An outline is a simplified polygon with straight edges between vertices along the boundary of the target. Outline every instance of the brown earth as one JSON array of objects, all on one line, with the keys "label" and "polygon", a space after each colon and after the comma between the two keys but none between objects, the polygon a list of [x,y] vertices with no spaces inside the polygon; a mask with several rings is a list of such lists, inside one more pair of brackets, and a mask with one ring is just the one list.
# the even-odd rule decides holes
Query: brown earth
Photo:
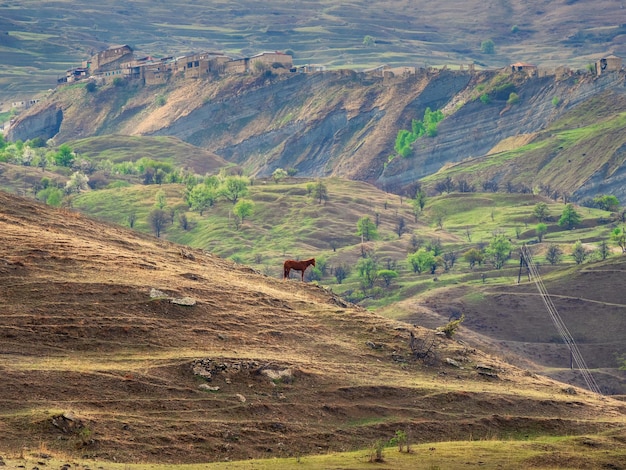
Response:
[{"label": "brown earth", "polygon": [[[318,286],[271,278],[198,250],[191,250],[117,227],[97,223],[72,211],[51,209],[38,203],[0,193],[0,229],[4,239],[0,249],[0,349],[2,380],[0,391],[0,448],[9,454],[40,446],[67,455],[122,461],[194,462],[269,456],[287,456],[367,447],[379,439],[391,438],[397,429],[409,429],[419,442],[441,440],[550,434],[567,435],[623,428],[624,404],[555,382],[509,365],[455,341],[436,336],[430,330],[388,320],[347,304]],[[414,351],[425,352],[419,341],[435,341],[435,350],[425,359],[418,360],[408,345],[411,331],[419,339]],[[174,299],[194,299],[196,305],[173,304]]]},{"label": "brown earth", "polygon": [[[585,381],[576,364],[570,370],[571,360],[569,350],[559,333],[534,283],[528,280],[526,271],[522,268],[520,285],[516,283],[520,273],[520,269],[512,268],[500,274],[512,281],[507,285],[493,285],[497,281],[487,278],[484,285],[450,287],[433,291],[407,309],[417,313],[407,316],[406,320],[428,326],[440,325],[451,316],[465,315],[463,339],[471,343],[480,344],[482,349],[504,358],[509,362],[555,379],[585,387]],[[626,352],[625,344],[615,336],[615,331],[623,331],[626,312],[626,295],[618,286],[626,271],[626,257],[616,255],[581,269],[573,268],[565,274],[556,270],[553,276],[549,265],[540,267],[540,272],[551,301],[578,347],[587,366],[605,394],[626,395],[626,370],[619,370]]]}]

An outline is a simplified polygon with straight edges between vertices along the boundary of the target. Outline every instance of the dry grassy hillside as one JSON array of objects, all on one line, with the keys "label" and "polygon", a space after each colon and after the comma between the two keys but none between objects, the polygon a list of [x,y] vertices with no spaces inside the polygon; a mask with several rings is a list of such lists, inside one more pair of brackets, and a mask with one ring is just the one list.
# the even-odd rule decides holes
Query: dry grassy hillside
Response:
[{"label": "dry grassy hillside", "polygon": [[[391,438],[398,429],[409,429],[417,441],[427,441],[548,434],[569,435],[613,429],[623,433],[625,407],[621,402],[599,397],[520,370],[452,340],[433,336],[432,331],[385,319],[345,303],[317,286],[271,278],[198,250],[189,250],[120,228],[94,222],[74,212],[56,210],[0,192],[0,305],[0,352],[2,376],[0,391],[0,447],[7,457],[28,450],[45,449],[48,453],[131,462],[192,462],[266,456],[289,456],[366,447],[376,440]],[[409,346],[410,332],[417,336],[416,351],[423,351],[420,340],[434,340],[435,350],[425,359],[417,359]],[[452,358],[461,368],[449,364]]]}]

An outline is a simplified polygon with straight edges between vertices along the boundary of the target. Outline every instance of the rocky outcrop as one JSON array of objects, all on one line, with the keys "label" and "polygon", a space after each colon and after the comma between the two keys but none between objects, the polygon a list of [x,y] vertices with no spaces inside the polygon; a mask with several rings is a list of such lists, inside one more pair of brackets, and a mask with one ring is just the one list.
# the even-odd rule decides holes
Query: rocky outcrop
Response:
[{"label": "rocky outcrop", "polygon": [[50,105],[43,107],[36,113],[30,114],[27,119],[19,120],[13,125],[9,129],[6,135],[7,140],[14,141],[20,140],[24,141],[39,137],[45,140],[52,138],[59,132],[63,121],[63,110],[55,103],[51,103]]}]

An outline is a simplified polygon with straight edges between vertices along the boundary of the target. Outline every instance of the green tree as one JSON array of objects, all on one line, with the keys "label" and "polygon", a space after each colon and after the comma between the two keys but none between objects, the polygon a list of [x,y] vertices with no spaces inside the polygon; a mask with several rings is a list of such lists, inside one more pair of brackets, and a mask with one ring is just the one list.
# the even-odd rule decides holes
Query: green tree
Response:
[{"label": "green tree", "polygon": [[571,203],[568,203],[565,207],[559,220],[557,224],[561,227],[565,227],[568,229],[572,229],[580,223],[582,219]]},{"label": "green tree", "polygon": [[356,269],[359,277],[361,281],[362,288],[364,290],[373,286],[377,278],[378,270],[378,266],[376,262],[373,258],[369,257],[360,258],[356,265]]},{"label": "green tree", "polygon": [[533,210],[533,215],[539,222],[543,222],[549,215],[549,211],[548,206],[545,202],[541,202],[537,204],[536,204]]},{"label": "green tree", "polygon": [[622,227],[623,228],[616,227],[611,234],[611,241],[618,245],[622,249],[622,253],[626,253],[626,228]]},{"label": "green tree", "polygon": [[588,252],[586,248],[585,248],[580,240],[578,240],[574,245],[572,251],[572,256],[577,264],[580,264],[584,262],[588,255]]},{"label": "green tree", "polygon": [[593,198],[594,205],[599,208],[606,211],[615,212],[619,210],[619,202],[618,198],[612,195],[601,195]]},{"label": "green tree", "polygon": [[425,192],[420,189],[420,190],[417,191],[416,195],[415,200],[414,200],[417,207],[419,207],[420,213],[424,209],[426,202],[427,198]]},{"label": "green tree", "polygon": [[60,207],[62,204],[64,193],[62,190],[52,186],[48,186],[36,193],[36,198],[41,201],[51,206]]},{"label": "green tree", "polygon": [[420,273],[433,270],[433,265],[436,269],[437,264],[437,260],[435,254],[425,248],[421,248],[414,253],[407,255],[407,261],[415,273]]},{"label": "green tree", "polygon": [[272,174],[272,177],[275,183],[279,182],[288,176],[288,175],[287,171],[281,168],[276,168]]},{"label": "green tree", "polygon": [[371,47],[375,45],[375,38],[369,35],[366,35],[363,40],[363,45],[366,47]]},{"label": "green tree", "polygon": [[205,184],[194,185],[188,194],[187,201],[191,210],[198,211],[201,217],[205,210],[214,205],[217,198],[217,194],[215,189]]},{"label": "green tree", "polygon": [[328,201],[328,191],[326,186],[320,178],[313,186],[311,194],[313,198],[317,200],[320,205],[324,201]]},{"label": "green tree", "polygon": [[70,167],[74,161],[75,155],[70,146],[66,144],[64,144],[59,147],[58,151],[54,154],[54,161],[57,166]]},{"label": "green tree", "polygon": [[506,261],[510,256],[512,245],[508,238],[504,235],[496,235],[492,240],[489,245],[486,249],[486,253],[491,260],[494,265],[495,269],[501,269],[504,265]]},{"label": "green tree", "polygon": [[480,100],[483,104],[487,104],[486,105],[491,103],[491,99],[487,93],[484,93],[480,95]]},{"label": "green tree", "polygon": [[378,234],[377,229],[375,224],[368,216],[364,216],[358,220],[357,225],[357,235],[361,237],[366,241],[375,240],[378,238]]},{"label": "green tree", "polygon": [[488,39],[481,42],[481,52],[485,54],[494,54],[495,52],[495,44],[493,40],[489,39]]},{"label": "green tree", "polygon": [[472,269],[474,268],[476,264],[481,265],[484,261],[484,255],[482,251],[476,248],[472,248],[464,253],[463,257]]},{"label": "green tree", "polygon": [[233,208],[233,212],[240,220],[242,224],[245,219],[253,214],[254,209],[254,205],[253,201],[245,199],[240,199]]},{"label": "green tree", "polygon": [[218,189],[218,194],[228,200],[234,205],[240,198],[244,197],[249,193],[248,184],[249,182],[247,178],[236,176],[227,176]]},{"label": "green tree", "polygon": [[547,232],[547,225],[544,223],[538,223],[536,227],[535,231],[539,241],[541,243],[544,236]]},{"label": "green tree", "polygon": [[158,190],[155,196],[155,207],[159,209],[164,209],[167,205],[167,201],[165,192],[162,190]]},{"label": "green tree", "polygon": [[394,270],[393,270],[388,269],[378,270],[377,277],[383,280],[386,287],[389,287],[393,279],[395,279],[398,277],[398,273]]}]

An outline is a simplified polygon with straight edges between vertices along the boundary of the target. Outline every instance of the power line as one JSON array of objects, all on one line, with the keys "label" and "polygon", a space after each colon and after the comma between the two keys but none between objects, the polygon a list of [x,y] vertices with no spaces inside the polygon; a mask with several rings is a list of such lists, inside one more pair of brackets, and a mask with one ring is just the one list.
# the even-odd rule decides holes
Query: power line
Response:
[{"label": "power line", "polygon": [[602,395],[600,390],[584,360],[582,355],[572,336],[561,318],[544,285],[536,265],[533,261],[530,251],[526,245],[523,245],[520,251],[520,274],[518,277],[518,283],[521,276],[522,265],[525,264],[528,270],[529,281],[531,278],[535,283],[539,291],[541,297],[556,328],[558,332],[570,351],[571,357],[576,364],[588,388],[593,392]]}]

